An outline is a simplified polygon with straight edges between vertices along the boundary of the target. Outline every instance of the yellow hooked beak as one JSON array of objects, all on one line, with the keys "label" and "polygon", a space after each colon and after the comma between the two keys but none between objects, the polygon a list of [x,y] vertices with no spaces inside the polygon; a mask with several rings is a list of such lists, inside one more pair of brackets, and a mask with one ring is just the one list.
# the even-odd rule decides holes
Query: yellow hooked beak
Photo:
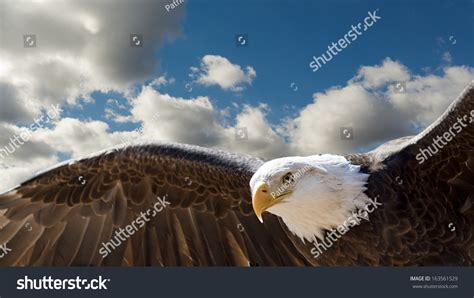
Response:
[{"label": "yellow hooked beak", "polygon": [[263,182],[261,182],[256,185],[255,191],[252,198],[252,203],[254,212],[259,220],[263,223],[262,213],[270,207],[281,201],[281,198],[274,198],[269,191],[269,188],[267,184]]}]

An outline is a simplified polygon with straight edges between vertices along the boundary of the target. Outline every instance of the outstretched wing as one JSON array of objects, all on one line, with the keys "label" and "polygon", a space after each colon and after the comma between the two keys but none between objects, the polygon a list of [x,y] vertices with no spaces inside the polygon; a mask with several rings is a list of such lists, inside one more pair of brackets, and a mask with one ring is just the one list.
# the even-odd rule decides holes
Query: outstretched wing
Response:
[{"label": "outstretched wing", "polygon": [[370,179],[368,192],[371,197],[379,196],[383,204],[372,216],[371,223],[361,228],[358,235],[369,234],[380,236],[370,238],[371,247],[368,249],[379,255],[374,262],[387,265],[474,265],[474,88],[474,81],[466,88],[441,117],[421,133],[413,138],[404,138],[390,142],[366,155],[373,160],[368,170],[373,172]]},{"label": "outstretched wing", "polygon": [[[382,204],[369,215],[369,221],[363,220],[361,224],[353,227],[339,239],[322,248],[308,245],[293,237],[293,242],[313,265],[326,266],[382,266],[446,265],[450,266],[474,264],[474,82],[467,87],[442,116],[423,132],[414,137],[406,137],[389,142],[370,152],[362,154],[351,154],[346,156],[352,163],[361,165],[362,171],[370,173],[366,194]],[[316,259],[311,251],[320,248],[322,252]],[[437,140],[439,136],[445,139],[443,143]],[[439,146],[434,149],[434,142],[438,142]],[[423,152],[427,157],[422,163]]]},{"label": "outstretched wing", "polygon": [[402,210],[406,216],[401,220],[391,221],[384,232],[387,242],[392,248],[391,253],[411,253],[419,256],[417,262],[427,265],[474,265],[474,103],[474,82],[472,82],[451,105],[441,117],[419,135],[408,141],[408,145],[385,160],[388,169],[383,174],[387,177],[399,177],[397,182],[392,180],[392,187],[402,190],[396,193],[397,200],[390,203],[385,209],[387,218],[392,218]]},{"label": "outstretched wing", "polygon": [[16,188],[0,196],[0,242],[10,250],[0,261],[3,266],[21,265],[84,266],[112,265],[138,266],[149,265],[163,266],[260,265],[306,265],[305,261],[288,239],[278,219],[269,215],[264,225],[260,224],[252,211],[249,181],[252,175],[263,162],[259,159],[193,146],[170,144],[145,144],[104,152],[93,157],[65,164],[39,175]]}]

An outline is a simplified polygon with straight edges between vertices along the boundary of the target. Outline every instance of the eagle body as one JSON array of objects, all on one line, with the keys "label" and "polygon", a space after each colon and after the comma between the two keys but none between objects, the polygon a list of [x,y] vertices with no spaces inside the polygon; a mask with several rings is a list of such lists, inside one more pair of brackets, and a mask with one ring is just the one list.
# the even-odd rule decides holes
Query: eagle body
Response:
[{"label": "eagle body", "polygon": [[[113,148],[79,160],[68,161],[40,173],[16,187],[0,195],[0,244],[10,248],[9,253],[0,259],[0,266],[318,266],[470,266],[474,264],[474,83],[470,83],[440,118],[418,135],[390,141],[370,152],[340,156],[327,154],[304,157],[287,157],[266,162],[258,158],[190,145],[154,142]],[[104,248],[111,250],[105,256]]]}]

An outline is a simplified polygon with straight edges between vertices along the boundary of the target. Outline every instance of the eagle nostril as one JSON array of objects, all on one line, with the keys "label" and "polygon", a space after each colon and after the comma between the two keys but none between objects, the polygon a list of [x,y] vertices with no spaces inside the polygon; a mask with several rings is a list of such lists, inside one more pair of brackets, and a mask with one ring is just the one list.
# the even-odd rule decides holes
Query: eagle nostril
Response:
[{"label": "eagle nostril", "polygon": [[262,192],[267,193],[267,190],[266,189],[262,189]]}]

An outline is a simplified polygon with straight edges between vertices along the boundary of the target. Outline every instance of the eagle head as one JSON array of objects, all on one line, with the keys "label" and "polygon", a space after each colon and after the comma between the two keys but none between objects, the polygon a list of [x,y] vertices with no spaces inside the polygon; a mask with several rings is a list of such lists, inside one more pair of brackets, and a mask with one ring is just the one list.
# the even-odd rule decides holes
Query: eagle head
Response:
[{"label": "eagle head", "polygon": [[317,237],[322,239],[323,231],[331,229],[340,225],[357,209],[362,209],[369,199],[364,193],[369,175],[360,171],[360,166],[351,164],[347,159],[342,156],[325,154],[305,157],[288,157],[271,160],[263,164],[252,177],[250,183],[254,211],[259,220],[263,222],[262,213],[268,212],[281,217],[284,223],[288,226],[289,230],[303,240],[313,241]]}]

